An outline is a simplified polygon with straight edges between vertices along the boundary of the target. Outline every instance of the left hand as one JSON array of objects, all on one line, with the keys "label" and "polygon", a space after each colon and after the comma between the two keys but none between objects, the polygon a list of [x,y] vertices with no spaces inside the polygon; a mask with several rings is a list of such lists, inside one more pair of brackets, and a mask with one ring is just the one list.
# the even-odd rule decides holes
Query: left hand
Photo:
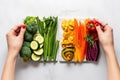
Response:
[{"label": "left hand", "polygon": [[17,57],[20,50],[21,49],[24,37],[24,34],[26,30],[26,26],[24,25],[19,25],[14,27],[7,33],[6,38],[7,36],[8,51],[8,56],[11,56],[15,58]]}]

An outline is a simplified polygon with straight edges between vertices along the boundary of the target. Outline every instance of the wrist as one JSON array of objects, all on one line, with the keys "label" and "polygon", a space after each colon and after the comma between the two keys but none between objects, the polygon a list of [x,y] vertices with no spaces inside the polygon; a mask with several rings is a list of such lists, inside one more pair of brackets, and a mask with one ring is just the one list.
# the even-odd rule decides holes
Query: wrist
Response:
[{"label": "wrist", "polygon": [[115,53],[114,46],[112,45],[108,45],[110,46],[104,46],[103,49],[105,53],[106,57],[110,57],[114,55]]},{"label": "wrist", "polygon": [[17,56],[18,52],[14,50],[8,50],[8,58],[15,60],[17,59]]},{"label": "wrist", "polygon": [[8,55],[7,58],[7,60],[6,61],[10,63],[16,64],[17,58],[16,58],[12,56]]}]

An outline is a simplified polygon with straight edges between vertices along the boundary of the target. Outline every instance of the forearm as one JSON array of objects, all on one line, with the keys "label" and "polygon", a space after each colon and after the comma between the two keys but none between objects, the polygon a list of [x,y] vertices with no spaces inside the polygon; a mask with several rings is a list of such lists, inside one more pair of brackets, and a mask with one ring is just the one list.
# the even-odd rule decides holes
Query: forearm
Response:
[{"label": "forearm", "polygon": [[15,72],[16,62],[16,58],[12,56],[8,56],[5,63],[2,75],[2,79],[0,80],[14,80]]},{"label": "forearm", "polygon": [[109,48],[104,49],[104,51],[106,54],[106,58],[108,71],[108,80],[120,80],[120,72],[119,67],[116,56],[115,55],[114,47],[110,47],[109,45]]}]

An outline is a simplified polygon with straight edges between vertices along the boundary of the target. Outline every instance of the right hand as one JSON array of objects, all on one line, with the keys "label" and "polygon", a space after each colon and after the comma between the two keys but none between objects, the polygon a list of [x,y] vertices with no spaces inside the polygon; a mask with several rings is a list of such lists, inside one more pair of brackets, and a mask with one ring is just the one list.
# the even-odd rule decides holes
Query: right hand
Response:
[{"label": "right hand", "polygon": [[98,33],[98,37],[101,44],[104,50],[108,49],[108,50],[112,47],[113,48],[114,47],[113,34],[113,29],[109,26],[105,24],[105,23],[98,20],[95,21],[98,21],[101,25],[102,26],[97,26],[96,29]]}]

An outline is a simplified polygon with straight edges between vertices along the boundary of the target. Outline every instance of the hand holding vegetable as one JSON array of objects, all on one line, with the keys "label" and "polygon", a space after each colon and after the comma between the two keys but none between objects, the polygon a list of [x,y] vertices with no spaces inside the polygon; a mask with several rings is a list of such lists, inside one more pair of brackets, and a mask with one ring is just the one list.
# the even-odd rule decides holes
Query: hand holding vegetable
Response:
[{"label": "hand holding vegetable", "polygon": [[9,52],[8,56],[12,56],[12,57],[16,58],[22,46],[24,35],[25,29],[26,31],[26,26],[24,25],[19,25],[14,27],[7,33],[6,38],[7,36],[8,50],[8,54]]},{"label": "hand holding vegetable", "polygon": [[14,79],[15,77],[14,78],[15,74],[16,61],[18,54],[22,46],[24,35],[25,29],[26,31],[26,26],[24,25],[19,25],[14,27],[7,33],[6,37],[7,37],[8,51],[8,56],[5,63],[2,75],[1,80],[16,80]]},{"label": "hand holding vegetable", "polygon": [[[98,20],[97,20],[101,25],[101,26],[97,26],[96,29],[98,33],[99,40],[103,48],[105,49],[109,47],[113,47],[114,46],[113,39],[113,32],[112,28],[105,24],[105,23]],[[103,28],[100,27],[102,26]]]},{"label": "hand holding vegetable", "polygon": [[98,33],[98,37],[101,44],[103,48],[106,55],[107,66],[108,72],[108,80],[120,80],[120,71],[119,66],[115,53],[114,46],[113,35],[113,31],[111,27],[110,27],[106,24],[105,23],[98,20],[97,20],[101,25],[102,26],[97,26],[96,29]]}]

